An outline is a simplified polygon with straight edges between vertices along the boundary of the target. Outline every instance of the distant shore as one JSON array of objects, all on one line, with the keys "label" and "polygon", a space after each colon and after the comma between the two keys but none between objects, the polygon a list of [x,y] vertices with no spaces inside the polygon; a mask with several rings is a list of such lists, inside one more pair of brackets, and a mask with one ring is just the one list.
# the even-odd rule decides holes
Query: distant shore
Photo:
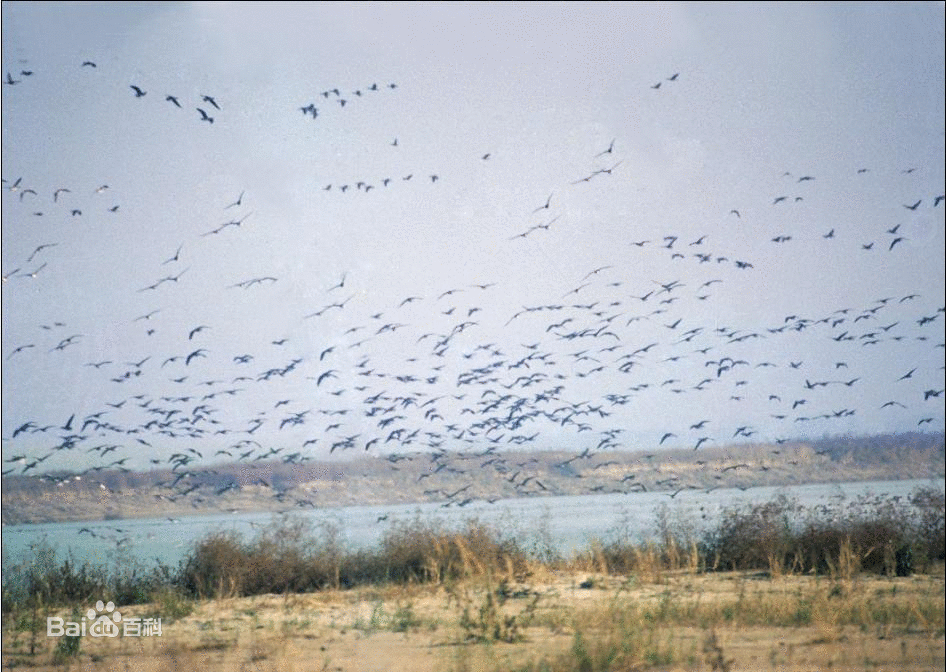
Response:
[{"label": "distant shore", "polygon": [[414,453],[331,462],[263,462],[224,464],[203,468],[141,472],[100,470],[77,475],[11,476],[2,480],[2,523],[11,524],[91,521],[230,513],[270,512],[343,506],[442,502],[459,507],[471,501],[507,498],[691,489],[742,488],[875,480],[942,479],[946,471],[943,434],[911,434],[787,443],[778,446],[763,444],[671,451],[575,453],[562,451],[524,452]]}]

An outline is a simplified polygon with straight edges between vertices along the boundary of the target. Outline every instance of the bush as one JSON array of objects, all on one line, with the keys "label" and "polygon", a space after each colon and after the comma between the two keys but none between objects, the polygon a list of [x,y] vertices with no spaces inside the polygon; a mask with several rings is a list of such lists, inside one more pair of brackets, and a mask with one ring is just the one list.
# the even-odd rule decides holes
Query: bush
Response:
[{"label": "bush", "polygon": [[762,569],[769,570],[782,567],[789,555],[792,543],[791,516],[798,511],[797,504],[781,495],[769,503],[751,505],[746,508],[735,508],[724,511],[719,525],[705,535],[702,545],[702,552],[711,567],[728,570]]},{"label": "bush", "polygon": [[315,534],[305,521],[284,517],[251,542],[232,532],[213,534],[197,542],[182,567],[178,583],[188,594],[200,597],[224,597],[271,593],[290,593],[307,592],[329,587],[346,587],[369,583],[385,583],[437,582],[491,572],[522,573],[526,568],[526,556],[512,540],[502,540],[491,528],[473,521],[461,532],[448,531],[432,523],[415,522],[396,526],[386,534],[378,551],[370,552],[344,553],[337,541],[337,534],[330,528],[323,529],[321,537]]},{"label": "bush", "polygon": [[946,560],[946,529],[944,529],[944,492],[930,488],[921,488],[914,492],[911,497],[910,502],[918,512],[917,534],[918,538],[917,551],[925,561],[941,561]]},{"label": "bush", "polygon": [[416,521],[412,523],[394,526],[384,537],[378,559],[384,570],[383,580],[399,582],[436,582],[489,573],[523,574],[527,567],[526,555],[513,540],[502,539],[496,531],[486,525],[474,520],[469,522],[462,532],[451,532],[431,523]]},{"label": "bush", "polygon": [[700,551],[712,567],[720,569],[755,569],[777,571],[782,570],[849,575],[862,571],[888,575],[907,576],[914,572],[917,560],[942,559],[943,533],[943,493],[922,489],[910,498],[911,509],[898,497],[882,499],[864,497],[851,502],[844,508],[821,507],[814,511],[802,511],[787,498],[779,497],[771,502],[726,510],[718,526],[704,536]]},{"label": "bush", "polygon": [[[420,519],[392,526],[376,550],[349,552],[341,546],[338,530],[326,524],[316,531],[306,520],[283,515],[251,542],[234,532],[215,532],[197,541],[176,570],[161,564],[146,571],[126,557],[112,570],[67,558],[59,561],[53,548],[45,543],[34,546],[27,561],[4,575],[2,603],[4,613],[61,606],[87,606],[102,598],[121,604],[159,603],[169,614],[187,615],[189,598],[212,598],[274,593],[295,593],[381,583],[447,583],[474,576],[525,577],[538,558],[529,556],[513,539],[474,519],[457,531]],[[660,540],[633,544],[629,533],[619,541],[593,547],[575,557],[571,566],[587,571],[615,574],[638,574],[645,580],[660,581],[662,572],[685,568],[695,572],[708,569],[818,572],[847,576],[863,571],[904,576],[944,559],[944,495],[939,490],[920,489],[909,498],[859,499],[845,506],[804,511],[784,495],[764,504],[746,505],[724,511],[716,527],[706,532],[697,544],[693,527],[658,510]]]}]

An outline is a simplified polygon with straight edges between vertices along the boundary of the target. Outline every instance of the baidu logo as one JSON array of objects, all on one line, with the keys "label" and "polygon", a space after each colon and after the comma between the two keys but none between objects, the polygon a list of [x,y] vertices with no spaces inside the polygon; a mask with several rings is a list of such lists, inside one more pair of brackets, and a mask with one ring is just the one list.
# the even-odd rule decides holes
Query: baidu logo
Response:
[{"label": "baidu logo", "polygon": [[121,613],[115,610],[115,605],[110,600],[106,605],[101,600],[97,601],[94,609],[90,608],[86,613],[86,618],[90,620],[89,633],[92,637],[116,637],[120,634],[118,624],[122,619]]},{"label": "baidu logo", "polygon": [[99,599],[93,608],[89,609],[80,621],[66,621],[60,617],[47,617],[47,637],[77,637],[88,636],[95,637],[142,636],[158,636],[162,634],[160,618],[123,618],[120,612],[116,611],[115,604],[110,601],[105,603]]}]

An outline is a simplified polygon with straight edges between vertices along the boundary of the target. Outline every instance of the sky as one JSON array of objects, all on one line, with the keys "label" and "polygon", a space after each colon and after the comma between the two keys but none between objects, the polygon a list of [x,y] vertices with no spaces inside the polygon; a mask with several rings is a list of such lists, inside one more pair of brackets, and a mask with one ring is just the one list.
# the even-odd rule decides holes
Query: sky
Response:
[{"label": "sky", "polygon": [[944,3],[2,3],[2,448],[4,475],[120,466],[138,469],[176,465],[264,459],[299,461],[414,452],[514,450],[652,450],[944,429],[944,153]]}]

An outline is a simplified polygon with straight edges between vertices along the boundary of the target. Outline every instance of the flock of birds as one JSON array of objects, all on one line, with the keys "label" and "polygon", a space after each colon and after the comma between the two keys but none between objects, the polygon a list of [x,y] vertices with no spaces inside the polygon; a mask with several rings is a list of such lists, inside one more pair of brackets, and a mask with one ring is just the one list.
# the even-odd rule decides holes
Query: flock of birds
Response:
[{"label": "flock of birds", "polygon": [[[554,493],[522,462],[511,461],[503,450],[577,448],[559,467],[576,476],[604,465],[596,455],[636,447],[622,439],[639,408],[679,407],[679,423],[653,435],[650,446],[700,448],[737,442],[770,443],[774,454],[801,432],[830,433],[856,413],[911,418],[918,430],[942,424],[943,388],[928,381],[942,381],[943,309],[915,292],[814,314],[791,314],[775,324],[727,325],[693,319],[703,307],[739,291],[740,274],[754,272],[756,261],[733,249],[714,247],[714,231],[690,238],[668,229],[630,242],[621,260],[591,268],[562,294],[509,310],[501,277],[470,285],[434,287],[367,310],[351,302],[366,290],[353,270],[339,270],[336,283],[318,289],[323,299],[294,317],[294,323],[318,335],[325,345],[312,349],[279,328],[266,343],[241,346],[214,338],[218,325],[199,319],[173,336],[171,350],[146,347],[149,337],[179,329],[164,317],[168,293],[189,286],[191,270],[220,238],[238,245],[242,227],[254,214],[252,188],[220,199],[220,221],[159,255],[153,275],[127,291],[140,297],[140,313],[130,321],[140,337],[127,345],[139,351],[122,359],[96,358],[81,363],[108,400],[89,412],[66,412],[61,419],[23,418],[4,435],[4,475],[31,475],[61,483],[102,471],[129,470],[129,459],[145,454],[152,469],[170,469],[167,498],[222,495],[229,490],[199,484],[203,466],[217,462],[304,462],[356,452],[427,463],[422,479],[467,473],[472,483],[458,489],[431,488],[430,495],[460,506],[472,502],[471,486],[487,469],[500,474],[523,496]],[[25,215],[70,218],[122,215],[106,183],[86,194],[73,185],[32,185],[26,177],[3,179],[6,194]],[[558,203],[560,191],[616,178],[625,162],[617,139],[588,153],[592,168],[523,211],[534,223],[506,239],[523,243],[568,216]],[[823,243],[894,253],[907,252],[911,216],[942,204],[943,195],[915,195],[916,182],[906,182],[905,221],[860,240],[833,228],[818,235]],[[14,344],[4,355],[6,367],[31,366],[30,358],[59,357],[89,340],[90,328],[57,321],[37,327],[35,340]],[[3,271],[4,291],[15,291],[56,271],[54,254],[70,244],[67,239],[50,239],[24,249],[19,265]],[[866,357],[920,341],[928,354],[900,376],[877,381]],[[298,109],[311,120],[399,86],[373,84],[346,94],[333,87]],[[285,278],[266,273],[222,282],[220,289],[237,290],[248,317]],[[814,175],[782,176],[796,190],[772,198],[771,207],[800,206],[819,182]],[[197,102],[166,93],[163,101],[175,108],[195,107],[201,121],[213,124],[222,107],[214,96],[201,93]],[[415,177],[410,175],[323,184],[321,192],[367,192]],[[781,433],[762,435],[757,417],[740,413],[749,396],[766,404],[766,424],[775,421]],[[891,397],[877,408],[857,408],[858,391],[863,385],[884,386]],[[678,270],[650,281],[634,280],[630,269],[671,263]],[[617,475],[609,491],[634,493],[644,487],[630,475]],[[807,361],[791,353],[810,350],[816,342],[827,360]],[[36,75],[23,69],[18,76],[8,71],[4,84],[13,87]],[[68,471],[79,454],[96,463],[77,475]],[[150,94],[141,83],[131,83],[131,95],[139,101]],[[674,497],[689,486],[675,478],[666,484]],[[798,238],[787,231],[769,239],[778,246]],[[679,72],[649,87],[680,83]],[[396,362],[373,353],[402,352]],[[437,185],[440,174],[417,177]],[[857,168],[856,173],[868,180],[870,169]],[[727,215],[742,221],[739,207]],[[723,472],[747,465],[721,466]]]}]

